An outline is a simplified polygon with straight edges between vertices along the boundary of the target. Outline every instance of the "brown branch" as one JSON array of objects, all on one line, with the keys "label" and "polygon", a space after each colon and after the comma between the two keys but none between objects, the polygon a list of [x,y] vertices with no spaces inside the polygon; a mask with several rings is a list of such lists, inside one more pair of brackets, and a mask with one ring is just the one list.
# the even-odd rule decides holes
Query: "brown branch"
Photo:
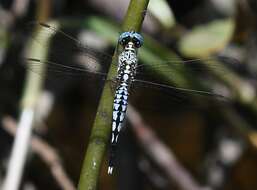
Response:
[{"label": "brown branch", "polygon": [[173,152],[163,143],[158,138],[150,128],[150,127],[145,124],[140,115],[132,106],[128,106],[128,112],[127,116],[132,125],[132,128],[135,133],[140,144],[143,148],[148,154],[158,165],[165,173],[171,181],[175,182],[178,186],[180,188],[184,190],[202,190],[206,188],[200,186],[193,178],[193,177],[179,162],[176,158]]},{"label": "brown branch", "polygon": [[[65,190],[74,190],[76,189],[74,185],[67,175],[64,169],[61,164],[61,160],[55,149],[39,137],[34,135],[33,135],[31,139],[31,147],[34,152],[38,154],[43,161],[48,165],[53,176],[61,188]],[[17,129],[17,124],[15,120],[10,117],[4,117],[2,121],[4,130],[6,131],[13,136],[15,136]]]}]

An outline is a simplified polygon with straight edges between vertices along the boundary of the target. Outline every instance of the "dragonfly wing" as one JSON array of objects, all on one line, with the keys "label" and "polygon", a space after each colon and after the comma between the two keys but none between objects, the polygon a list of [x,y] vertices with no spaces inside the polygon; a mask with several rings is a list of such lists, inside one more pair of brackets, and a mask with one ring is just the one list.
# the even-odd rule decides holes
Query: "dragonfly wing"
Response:
[{"label": "dragonfly wing", "polygon": [[153,88],[158,89],[165,92],[178,92],[191,95],[198,95],[213,98],[226,100],[227,98],[227,97],[220,94],[213,93],[208,91],[200,90],[189,89],[178,87],[153,82],[141,80],[135,79],[134,82],[138,84],[141,84],[141,86]]},{"label": "dragonfly wing", "polygon": [[[139,71],[136,76],[135,83],[141,87],[146,87],[160,91],[164,94],[168,94],[173,100],[174,98],[174,103],[192,99],[192,97],[208,100],[212,99],[225,101],[229,100],[229,90],[222,84],[217,82],[217,79],[215,75],[213,76],[208,72],[208,68],[209,69],[217,71],[220,75],[227,74],[227,70],[220,65],[216,58],[210,56],[210,58],[190,60],[186,61],[181,61],[181,60],[165,62],[165,61],[157,63],[153,62],[148,65],[139,65]],[[223,56],[223,60],[229,61],[231,60]],[[238,65],[239,63],[235,61],[233,64]],[[204,60],[205,64],[201,64]],[[211,88],[214,92],[210,91]],[[213,93],[215,92],[221,92],[219,93]]]},{"label": "dragonfly wing", "polygon": [[[242,64],[237,60],[233,58],[224,56],[212,56],[214,57],[209,57],[196,59],[184,60],[180,59],[168,60],[159,60],[153,61],[138,65],[138,70],[137,75],[140,76],[145,76],[144,71],[145,70],[150,70],[164,75],[168,75],[170,74],[174,75],[174,73],[185,74],[190,77],[195,77],[195,75],[200,76],[205,76],[210,75],[211,72],[218,73],[221,75],[225,75],[231,72],[231,70],[235,71],[240,70],[242,70]],[[151,76],[151,73],[147,74]]]},{"label": "dragonfly wing", "polygon": [[106,72],[102,72],[95,70],[85,69],[81,67],[77,66],[62,65],[62,64],[56,62],[40,60],[41,59],[30,58],[26,58],[25,61],[26,68],[35,73],[42,75],[45,73],[45,70],[41,68],[43,67],[47,68],[49,72],[54,73],[58,75],[68,76],[77,77],[75,76],[81,77],[87,75],[92,75],[90,76],[96,75],[104,77],[108,76]]},{"label": "dragonfly wing", "polygon": [[151,110],[161,109],[162,106],[167,107],[174,108],[174,107],[182,109],[187,108],[185,109],[192,108],[201,108],[207,105],[212,102],[221,103],[226,103],[230,102],[229,98],[220,94],[217,94],[209,91],[201,90],[190,89],[172,86],[164,84],[147,81],[135,79],[132,87],[132,94],[136,93],[142,93],[144,97],[144,102],[141,102],[140,107],[146,102],[150,101],[147,106]]},{"label": "dragonfly wing", "polygon": [[[94,48],[94,44],[87,41],[82,44],[79,40],[60,29],[58,24],[54,22],[51,24],[36,22],[27,24],[24,34],[29,34],[29,41],[33,42],[45,49],[50,47],[46,47],[45,43],[46,39],[50,39],[51,41],[50,45],[52,50],[48,51],[49,57],[55,57],[55,60],[50,61],[57,62],[61,62],[57,60],[64,60],[67,55],[71,55],[76,56],[82,60],[84,59],[92,61],[95,60],[101,60],[101,66],[108,67],[111,61],[112,57],[108,54]],[[78,27],[72,30],[69,31],[74,33],[74,30],[78,31]],[[30,55],[29,57],[37,58],[32,56]]]},{"label": "dragonfly wing", "polygon": [[[48,74],[52,74],[60,76],[78,77],[87,76],[101,76],[106,78],[108,69],[111,62],[111,56],[109,55],[91,48],[86,44],[82,44],[75,38],[70,35],[59,29],[58,24],[54,23],[50,25],[44,23],[34,22],[27,25],[27,30],[34,30],[33,34],[27,33],[30,35],[30,39],[26,53],[26,55],[22,58],[25,64],[24,65],[31,71],[40,75],[44,74],[46,69],[41,69],[47,67]],[[49,41],[48,43],[45,41]]]}]

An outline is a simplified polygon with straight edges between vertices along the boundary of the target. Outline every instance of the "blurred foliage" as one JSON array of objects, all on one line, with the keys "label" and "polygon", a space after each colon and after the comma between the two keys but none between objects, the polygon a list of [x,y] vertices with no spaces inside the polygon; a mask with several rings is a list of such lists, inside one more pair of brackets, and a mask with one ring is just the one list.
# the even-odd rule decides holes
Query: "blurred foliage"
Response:
[{"label": "blurred foliage", "polygon": [[183,36],[179,43],[179,49],[182,54],[188,57],[204,57],[209,56],[218,52],[222,50],[228,43],[232,37],[234,29],[234,20],[230,19],[225,19],[221,20],[216,20],[205,25],[197,26],[190,31],[190,32]]},{"label": "blurred foliage", "polygon": [[7,33],[4,28],[1,28],[0,33],[0,43],[1,41],[0,45],[1,49],[5,49],[5,48],[7,44],[7,38],[8,40],[7,35]]},{"label": "blurred foliage", "polygon": [[155,16],[162,25],[163,27],[170,28],[174,26],[175,24],[175,19],[172,11],[171,10],[168,6],[166,1],[164,0],[161,0],[157,1],[150,1],[148,8],[148,11]]}]

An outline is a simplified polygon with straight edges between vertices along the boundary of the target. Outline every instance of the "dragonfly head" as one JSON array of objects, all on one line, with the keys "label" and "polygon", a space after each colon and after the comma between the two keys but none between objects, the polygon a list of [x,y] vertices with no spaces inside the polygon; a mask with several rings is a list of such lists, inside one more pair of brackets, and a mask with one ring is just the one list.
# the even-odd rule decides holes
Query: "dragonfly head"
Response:
[{"label": "dragonfly head", "polygon": [[134,44],[135,48],[140,48],[142,46],[143,42],[143,38],[139,33],[132,31],[130,32],[125,32],[121,34],[118,41],[120,45],[122,45],[124,47],[130,42],[132,42]]}]

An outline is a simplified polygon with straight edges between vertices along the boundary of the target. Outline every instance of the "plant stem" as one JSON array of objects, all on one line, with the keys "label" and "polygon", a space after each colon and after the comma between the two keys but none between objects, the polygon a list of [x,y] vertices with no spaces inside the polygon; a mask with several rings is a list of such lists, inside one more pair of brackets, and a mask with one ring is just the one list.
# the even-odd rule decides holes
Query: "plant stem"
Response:
[{"label": "plant stem", "polygon": [[[84,160],[81,172],[78,188],[80,190],[93,190],[97,189],[97,185],[102,162],[107,145],[109,142],[109,137],[111,130],[111,125],[112,117],[111,115],[113,99],[114,99],[109,85],[105,84],[100,102],[92,130]],[[122,31],[140,31],[144,17],[145,13],[149,0],[131,0],[129,7],[122,26]],[[116,68],[112,63],[107,79],[114,79]],[[113,63],[117,62],[117,47],[115,53],[113,57]]]},{"label": "plant stem", "polygon": [[[19,189],[22,178],[24,167],[26,162],[27,154],[29,150],[31,135],[33,127],[33,121],[35,114],[35,108],[38,98],[40,94],[44,78],[44,75],[46,69],[45,64],[41,64],[38,71],[40,74],[41,72],[43,76],[39,77],[36,73],[34,73],[29,70],[27,72],[23,95],[21,101],[21,109],[17,132],[15,136],[14,143],[12,147],[10,159],[8,166],[7,173],[3,183],[3,187],[0,189],[7,190],[15,190]],[[43,40],[41,45],[32,40],[29,43],[28,51],[26,56],[32,58],[30,57],[35,57],[39,59],[43,60],[47,57],[49,44],[52,36],[46,36],[45,34],[45,39]],[[37,18],[41,21],[45,21],[49,16],[49,12],[48,7],[50,6],[48,1],[38,1],[39,5],[37,10],[38,16]],[[35,36],[40,35],[41,30],[40,32],[39,28],[35,28],[34,34]]]}]

